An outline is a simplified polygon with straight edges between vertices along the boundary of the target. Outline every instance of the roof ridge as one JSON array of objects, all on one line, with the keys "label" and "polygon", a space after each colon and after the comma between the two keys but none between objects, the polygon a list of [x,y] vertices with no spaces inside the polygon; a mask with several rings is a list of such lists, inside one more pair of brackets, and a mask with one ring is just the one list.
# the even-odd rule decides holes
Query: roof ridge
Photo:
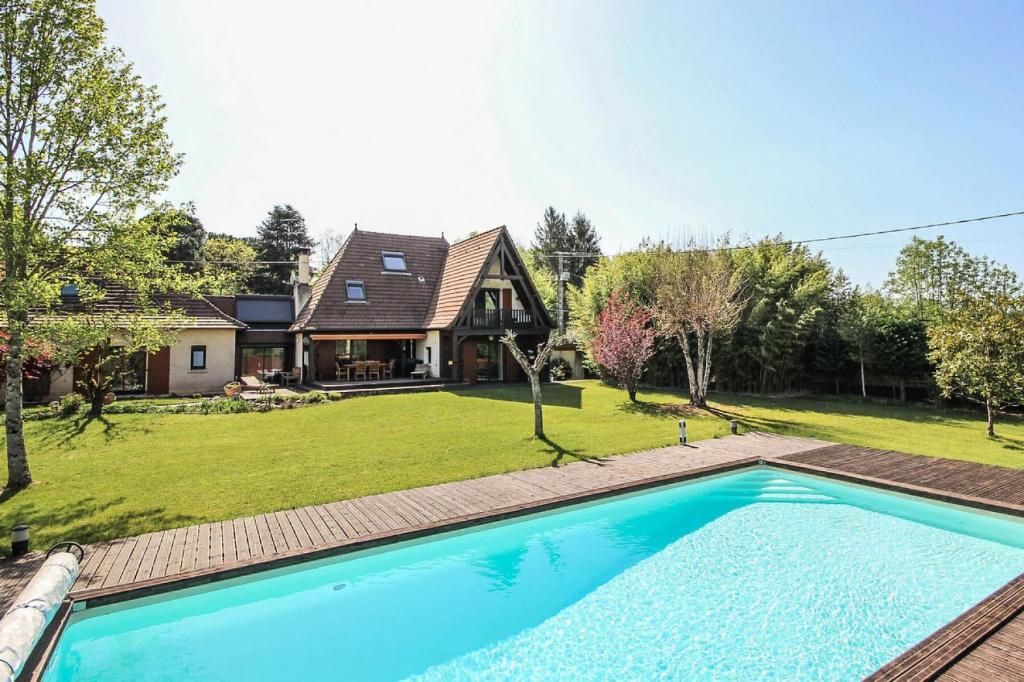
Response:
[{"label": "roof ridge", "polygon": [[454,243],[450,245],[453,248],[487,236],[496,231],[507,231],[507,227],[504,225],[500,225],[478,233],[460,241]]},{"label": "roof ridge", "polygon": [[[353,230],[353,233],[357,232],[364,235],[375,235],[390,236],[406,238],[425,239],[437,241],[446,241],[443,236],[439,237],[435,236],[408,234],[393,232],[386,232],[361,229]],[[352,234],[350,233],[350,238]]]}]

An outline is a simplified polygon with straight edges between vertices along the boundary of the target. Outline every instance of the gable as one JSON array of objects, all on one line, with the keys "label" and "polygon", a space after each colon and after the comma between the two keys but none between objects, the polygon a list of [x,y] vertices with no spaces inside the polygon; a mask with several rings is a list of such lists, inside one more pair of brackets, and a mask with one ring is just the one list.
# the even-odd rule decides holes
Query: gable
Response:
[{"label": "gable", "polygon": [[481,277],[483,270],[489,261],[496,242],[505,228],[497,228],[452,245],[449,249],[436,299],[427,316],[424,326],[428,329],[439,329],[451,326],[463,308],[470,293]]},{"label": "gable", "polygon": [[550,317],[543,306],[515,245],[503,226],[451,246],[437,298],[425,325],[426,329],[445,329],[454,325],[469,303],[475,292],[486,279],[496,277],[501,269],[498,258],[499,254],[508,261],[507,266],[522,277],[514,283],[523,305],[536,310],[542,326],[553,326]]}]

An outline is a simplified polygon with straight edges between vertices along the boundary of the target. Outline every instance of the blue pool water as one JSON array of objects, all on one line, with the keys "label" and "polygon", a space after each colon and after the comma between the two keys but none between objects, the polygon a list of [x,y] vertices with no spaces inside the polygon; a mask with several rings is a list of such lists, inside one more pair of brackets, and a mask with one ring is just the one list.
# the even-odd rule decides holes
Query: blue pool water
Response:
[{"label": "blue pool water", "polygon": [[61,639],[45,680],[340,680],[857,679],[877,669],[1024,570],[1024,523],[768,468],[755,469],[463,532],[76,613]]}]

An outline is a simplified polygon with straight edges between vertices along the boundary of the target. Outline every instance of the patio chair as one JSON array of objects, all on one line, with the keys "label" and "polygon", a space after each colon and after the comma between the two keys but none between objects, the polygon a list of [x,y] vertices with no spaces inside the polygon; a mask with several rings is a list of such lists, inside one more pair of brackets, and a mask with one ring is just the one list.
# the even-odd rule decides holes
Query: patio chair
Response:
[{"label": "patio chair", "polygon": [[396,360],[392,359],[387,364],[383,366],[383,379],[394,379],[394,369],[396,364]]},{"label": "patio chair", "polygon": [[361,379],[366,380],[367,378],[367,363],[363,361],[356,361],[354,364],[354,379],[357,380]]},{"label": "patio chair", "polygon": [[369,379],[375,379],[380,380],[381,376],[381,372],[380,367],[381,363],[377,361],[368,361],[368,371]]},{"label": "patio chair", "polygon": [[410,372],[410,378],[417,379],[425,379],[429,377],[429,365],[420,363],[418,363],[413,371]]}]

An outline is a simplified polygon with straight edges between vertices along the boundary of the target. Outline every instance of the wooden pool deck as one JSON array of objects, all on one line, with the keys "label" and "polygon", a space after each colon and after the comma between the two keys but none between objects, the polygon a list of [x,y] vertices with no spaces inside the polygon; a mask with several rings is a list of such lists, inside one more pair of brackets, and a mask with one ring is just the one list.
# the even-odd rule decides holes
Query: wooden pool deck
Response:
[{"label": "wooden pool deck", "polygon": [[[71,593],[74,598],[100,602],[126,591],[144,593],[181,579],[208,580],[225,573],[237,574],[415,535],[511,516],[629,489],[762,462],[997,511],[1024,516],[1024,471],[769,434],[752,433],[548,468],[521,471],[156,532],[87,546],[81,573]],[[874,674],[876,680],[974,680],[1024,679],[1024,575]],[[6,607],[42,562],[42,554],[36,553],[0,563],[0,606]]]}]

